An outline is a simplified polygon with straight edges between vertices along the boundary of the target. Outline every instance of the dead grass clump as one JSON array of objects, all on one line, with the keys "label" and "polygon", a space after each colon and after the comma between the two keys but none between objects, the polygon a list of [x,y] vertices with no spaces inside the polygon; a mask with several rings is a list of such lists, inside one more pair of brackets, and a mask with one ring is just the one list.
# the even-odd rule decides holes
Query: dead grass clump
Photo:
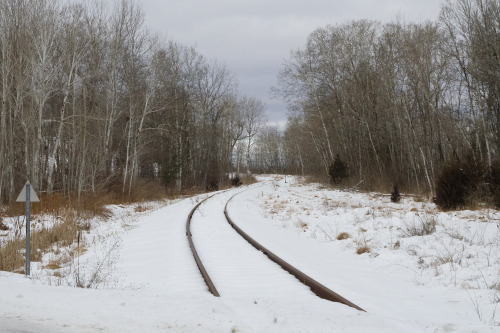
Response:
[{"label": "dead grass clump", "polygon": [[31,261],[40,261],[43,254],[51,250],[54,245],[58,247],[65,247],[71,245],[77,239],[78,228],[74,221],[64,221],[64,222],[53,226],[52,228],[44,228],[38,232],[34,232],[31,237]]},{"label": "dead grass clump", "polygon": [[5,271],[16,272],[24,268],[25,260],[24,254],[21,252],[25,247],[25,241],[20,239],[16,239],[5,243],[0,249],[0,271]]},{"label": "dead grass clump", "polygon": [[308,223],[303,221],[299,219],[297,223],[297,227],[298,227],[304,230],[305,232],[309,226]]},{"label": "dead grass clump", "polygon": [[357,254],[360,255],[366,253],[370,253],[370,248],[367,246],[361,246],[363,247],[358,247],[356,251]]},{"label": "dead grass clump", "polygon": [[56,261],[52,261],[47,264],[48,265],[43,266],[44,269],[52,270],[56,270],[62,268],[62,267],[59,262]]},{"label": "dead grass clump", "polygon": [[243,184],[248,185],[253,184],[258,182],[258,180],[252,175],[245,175],[242,179]]},{"label": "dead grass clump", "polygon": [[337,240],[343,240],[351,238],[351,235],[350,234],[346,232],[344,232],[340,233],[337,237]]},{"label": "dead grass clump", "polygon": [[405,224],[405,225],[402,229],[402,235],[405,237],[422,236],[429,235],[435,232],[437,223],[436,218],[433,216],[423,215],[416,220],[414,219],[410,222]]}]

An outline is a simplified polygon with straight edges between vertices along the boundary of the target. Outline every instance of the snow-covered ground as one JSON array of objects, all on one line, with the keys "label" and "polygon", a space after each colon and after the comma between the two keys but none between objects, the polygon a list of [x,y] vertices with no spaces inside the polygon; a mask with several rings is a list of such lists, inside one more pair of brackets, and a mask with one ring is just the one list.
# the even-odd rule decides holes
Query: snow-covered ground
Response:
[{"label": "snow-covered ground", "polygon": [[[389,196],[331,190],[316,184],[302,184],[299,178],[269,176],[260,178],[257,184],[220,193],[202,204],[192,220],[192,235],[199,254],[221,295],[218,299],[209,293],[191,255],[185,231],[186,218],[193,206],[208,194],[170,202],[108,207],[113,215],[106,219],[94,219],[90,233],[84,235],[82,255],[69,257],[64,268],[53,270],[49,264],[65,253],[44,255],[42,263],[33,263],[31,280],[19,275],[0,271],[0,332],[161,332],[425,332],[500,332],[497,304],[500,300],[500,230],[500,212],[489,209],[475,211],[439,212],[433,204],[404,196],[399,204],[391,203]],[[224,221],[222,212],[225,202],[235,194],[227,209],[236,224],[270,250],[332,290],[365,309],[366,313],[318,298],[245,242]],[[74,288],[77,279],[93,288]]]}]

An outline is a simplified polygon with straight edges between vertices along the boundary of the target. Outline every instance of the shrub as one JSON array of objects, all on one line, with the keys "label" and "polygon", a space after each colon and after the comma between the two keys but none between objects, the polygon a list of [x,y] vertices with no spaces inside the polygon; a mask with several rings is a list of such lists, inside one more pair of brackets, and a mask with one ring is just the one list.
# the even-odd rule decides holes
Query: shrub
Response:
[{"label": "shrub", "polygon": [[211,180],[210,182],[209,180],[207,187],[206,185],[206,190],[207,192],[218,191],[219,189],[219,185],[217,181],[215,180]]},{"label": "shrub", "polygon": [[467,157],[464,163],[454,162],[444,167],[439,176],[436,183],[436,194],[435,203],[443,209],[456,209],[465,206],[466,200],[475,190],[480,182],[483,178],[483,168],[481,164],[474,161],[471,157]]},{"label": "shrub", "polygon": [[443,209],[452,209],[465,205],[466,185],[466,177],[461,167],[457,162],[444,167],[440,174],[436,183],[436,194],[435,203]]},{"label": "shrub", "polygon": [[242,181],[240,180],[239,176],[235,176],[231,181],[231,185],[234,187],[238,187],[242,185]]},{"label": "shrub", "polygon": [[347,166],[340,158],[339,154],[337,154],[334,161],[330,166],[329,169],[329,173],[330,179],[334,184],[338,184],[342,182],[344,180],[348,178],[348,171]]},{"label": "shrub", "polygon": [[396,203],[398,203],[399,202],[401,197],[399,191],[397,184],[395,184],[393,188],[393,192],[391,194],[391,202]]}]

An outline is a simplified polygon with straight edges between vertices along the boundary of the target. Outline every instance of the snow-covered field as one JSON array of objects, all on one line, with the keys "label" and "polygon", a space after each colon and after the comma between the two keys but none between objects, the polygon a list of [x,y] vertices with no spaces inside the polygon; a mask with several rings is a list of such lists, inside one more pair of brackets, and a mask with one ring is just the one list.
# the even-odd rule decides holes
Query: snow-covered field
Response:
[{"label": "snow-covered field", "polygon": [[[59,269],[51,269],[50,263],[64,255],[64,251],[44,256],[42,263],[32,263],[32,280],[18,274],[0,272],[0,332],[161,332],[426,332],[500,332],[500,315],[495,314],[500,298],[500,212],[489,209],[476,211],[440,212],[430,203],[404,196],[396,205],[385,195],[337,191],[314,184],[302,184],[299,178],[265,176],[257,184],[224,192],[206,201],[192,218],[193,239],[203,261],[221,295],[218,299],[209,293],[191,255],[185,231],[186,218],[193,206],[208,194],[171,202],[109,207],[113,215],[106,219],[93,219],[90,233],[85,234],[81,246],[85,248],[80,257],[68,255],[65,266]],[[225,202],[236,193],[227,210],[236,224],[270,250],[318,281],[364,309],[366,313],[318,298],[245,242],[225,223],[222,212]],[[75,288],[77,278],[92,289]],[[58,223],[47,216],[45,222],[39,217],[38,223]]]}]

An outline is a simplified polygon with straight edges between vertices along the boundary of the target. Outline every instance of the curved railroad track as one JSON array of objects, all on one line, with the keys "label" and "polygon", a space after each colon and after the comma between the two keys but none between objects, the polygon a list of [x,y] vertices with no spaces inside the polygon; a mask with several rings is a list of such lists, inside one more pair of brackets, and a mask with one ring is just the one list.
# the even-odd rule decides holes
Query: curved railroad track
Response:
[{"label": "curved railroad track", "polygon": [[194,213],[199,206],[203,203],[217,194],[217,193],[206,198],[201,201],[196,205],[194,207],[190,212],[187,219],[186,226],[186,235],[187,235],[191,250],[198,268],[204,280],[207,285],[210,292],[217,297],[221,297],[210,277],[203,265],[199,257],[195,247],[192,239],[192,235],[190,230],[191,224],[191,220]]},{"label": "curved railroad track", "polygon": [[[361,311],[365,310],[336,293],[312,278],[291,265],[263,246],[238,227],[228,214],[227,207],[231,200],[242,191],[235,194],[228,199],[224,206],[224,215],[226,220],[233,229],[244,239],[256,249],[264,254],[272,261],[280,266],[284,270],[291,274],[302,284],[307,286],[315,294],[319,297],[334,302],[341,303]],[[208,197],[201,201],[193,208],[188,216],[186,224],[186,234],[196,263],[207,285],[210,292],[216,297],[220,297],[220,295],[202,262],[197,252],[192,238],[191,227],[191,222],[193,215],[200,205],[216,195],[221,193],[219,192]]]}]

